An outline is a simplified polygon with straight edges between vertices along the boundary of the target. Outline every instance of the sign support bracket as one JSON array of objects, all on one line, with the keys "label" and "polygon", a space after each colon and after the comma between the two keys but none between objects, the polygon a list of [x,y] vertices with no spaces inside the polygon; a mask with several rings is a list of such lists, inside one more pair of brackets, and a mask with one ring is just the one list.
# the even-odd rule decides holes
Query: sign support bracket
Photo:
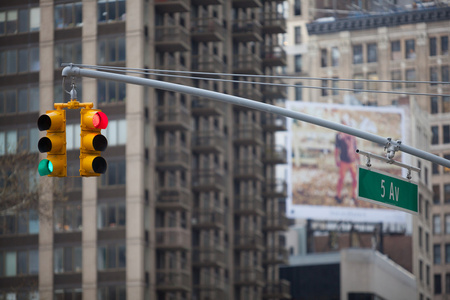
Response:
[{"label": "sign support bracket", "polygon": [[[358,149],[356,149],[356,153],[366,156],[367,160],[365,165],[369,168],[371,167],[371,163],[370,159],[372,158],[380,160],[385,162],[391,164],[404,168],[408,169],[407,179],[411,180],[412,176],[411,175],[411,171],[414,171],[418,173],[422,172],[419,168],[396,161],[392,159],[395,153],[395,146],[394,146],[388,142],[385,148],[387,151],[386,157],[385,157],[368,152]],[[397,141],[397,143],[401,143],[401,141]],[[388,138],[389,142],[390,138]]]}]

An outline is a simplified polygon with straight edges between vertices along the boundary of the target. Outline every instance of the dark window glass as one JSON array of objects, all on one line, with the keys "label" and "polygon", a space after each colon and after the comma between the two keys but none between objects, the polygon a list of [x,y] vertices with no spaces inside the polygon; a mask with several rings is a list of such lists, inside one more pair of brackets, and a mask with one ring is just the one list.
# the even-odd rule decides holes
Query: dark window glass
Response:
[{"label": "dark window glass", "polygon": [[442,36],[441,39],[441,55],[448,55],[449,53],[449,41],[448,43],[449,39],[448,36]]},{"label": "dark window glass", "polygon": [[301,0],[295,0],[294,3],[294,15],[298,16],[302,14],[301,9]]},{"label": "dark window glass", "polygon": [[437,45],[436,41],[437,43],[436,37],[433,37],[429,39],[429,55],[432,56],[436,56],[437,54]]},{"label": "dark window glass", "polygon": [[362,45],[354,45],[353,48],[353,64],[359,64],[363,63],[363,49]]},{"label": "dark window glass", "polygon": [[441,245],[439,244],[435,244],[433,247],[433,260],[434,264],[441,264]]},{"label": "dark window glass", "polygon": [[410,59],[415,59],[416,57],[415,44],[415,40],[411,39],[405,41],[405,58]]},{"label": "dark window glass", "polygon": [[450,96],[442,96],[442,113],[449,113],[450,111]]},{"label": "dark window glass", "polygon": [[443,128],[443,142],[444,144],[449,143],[450,143],[450,125],[444,125]]},{"label": "dark window glass", "polygon": [[439,185],[433,185],[433,204],[439,204],[440,202],[440,189]]},{"label": "dark window glass", "polygon": [[323,96],[327,96],[328,94],[328,80],[321,80],[321,87],[322,87],[321,91],[321,95]]},{"label": "dark window glass", "polygon": [[430,81],[432,81],[431,85],[437,85],[437,81],[439,81],[438,76],[438,68],[436,67],[430,67]]},{"label": "dark window glass", "polygon": [[434,277],[434,294],[440,294],[442,293],[441,280],[441,275],[439,274],[435,274]]},{"label": "dark window glass", "polygon": [[303,100],[302,97],[302,83],[296,83],[295,92],[295,98],[296,96],[295,100],[297,101],[301,101]]},{"label": "dark window glass", "polygon": [[321,67],[327,67],[327,63],[328,55],[327,49],[321,49]]},{"label": "dark window glass", "polygon": [[438,97],[436,96],[434,96],[430,98],[430,110],[431,114],[437,114],[438,112]]},{"label": "dark window glass", "polygon": [[302,55],[295,55],[295,72],[302,72]]},{"label": "dark window glass", "polygon": [[[400,81],[401,79],[401,71],[399,70],[397,71],[391,71],[391,80],[396,81]],[[401,89],[402,87],[402,83],[400,82],[392,82],[392,88],[395,89]]]},{"label": "dark window glass", "polygon": [[449,78],[449,66],[442,66],[441,69],[441,81],[444,82],[448,82],[450,81]]},{"label": "dark window glass", "polygon": [[377,62],[377,45],[373,43],[374,44],[368,44],[367,47],[367,62],[369,63],[373,62]]},{"label": "dark window glass", "polygon": [[432,136],[431,143],[434,145],[439,143],[439,137],[438,126],[432,126],[431,129]]},{"label": "dark window glass", "polygon": [[392,41],[391,44],[391,59],[393,60],[397,60],[402,58],[401,56],[401,52],[400,41]]}]

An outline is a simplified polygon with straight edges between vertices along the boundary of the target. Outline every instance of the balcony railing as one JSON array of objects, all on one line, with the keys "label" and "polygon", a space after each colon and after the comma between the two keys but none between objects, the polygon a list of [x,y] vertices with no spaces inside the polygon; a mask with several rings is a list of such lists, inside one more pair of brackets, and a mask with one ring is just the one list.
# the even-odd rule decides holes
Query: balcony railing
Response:
[{"label": "balcony railing", "polygon": [[256,7],[261,7],[262,5],[261,1],[259,0],[232,0],[232,3],[233,7],[243,8]]},{"label": "balcony railing", "polygon": [[239,268],[235,268],[235,283],[239,284],[254,283],[263,283],[263,270],[259,268],[255,267],[237,267]]},{"label": "balcony railing", "polygon": [[275,131],[286,131],[287,129],[287,121],[286,117],[281,116],[270,113],[264,113],[266,114],[262,114],[262,126],[263,130],[268,131],[274,132]]},{"label": "balcony railing", "polygon": [[[192,58],[191,68],[195,71],[210,73],[225,73],[225,65],[223,61],[218,55],[210,54],[207,54],[203,55],[194,55],[190,58]],[[213,101],[209,100],[210,102],[214,102],[215,103],[217,101]],[[207,76],[212,76],[211,74]]]},{"label": "balcony railing", "polygon": [[285,50],[280,47],[281,46],[273,45],[266,45],[263,49],[262,54],[263,62],[264,66],[268,66],[272,67],[277,66],[285,66],[286,64],[286,55],[287,57]]},{"label": "balcony railing", "polygon": [[192,214],[192,225],[193,227],[212,228],[220,228],[224,227],[225,222],[224,218],[225,218],[223,211],[221,211],[217,209],[211,209],[207,210],[194,210]]},{"label": "balcony railing", "polygon": [[225,138],[222,134],[215,132],[200,132],[197,134],[193,134],[191,142],[192,150],[196,152],[207,153],[217,153],[224,152],[225,148]]},{"label": "balcony railing", "polygon": [[163,146],[159,146],[156,150],[156,167],[160,169],[176,169],[181,168],[185,169],[189,168],[189,158],[190,156],[188,150],[185,148],[177,147]]},{"label": "balcony railing", "polygon": [[206,99],[198,97],[192,97],[191,106],[191,110],[193,115],[223,115],[225,111],[225,104],[217,101],[211,101],[210,99]]},{"label": "balcony railing", "polygon": [[200,42],[219,42],[224,40],[225,34],[225,29],[220,21],[216,18],[200,18],[192,20],[191,31],[191,35],[193,40]]},{"label": "balcony railing", "polygon": [[[260,91],[258,87],[251,87],[247,86],[247,87],[240,89],[234,90],[234,94],[237,96],[260,102],[263,100],[263,95],[261,91]],[[237,109],[249,109],[243,106],[236,106]]]},{"label": "balcony railing", "polygon": [[237,179],[250,180],[250,179],[257,180],[262,180],[263,178],[263,165],[259,160],[255,159],[250,159],[246,160],[241,160],[235,161],[234,173],[234,177]]},{"label": "balcony railing", "polygon": [[174,26],[155,26],[155,45],[158,51],[164,51],[171,52],[184,51],[190,51],[190,36],[188,30],[184,27],[180,25],[176,25]]},{"label": "balcony railing", "polygon": [[288,261],[289,257],[287,249],[280,247],[267,247],[265,252],[264,253],[264,258],[263,262],[266,264],[286,264]]},{"label": "balcony railing", "polygon": [[269,164],[286,164],[287,162],[287,151],[285,147],[281,146],[277,145],[279,146],[272,146],[265,148],[265,150],[263,154],[263,162]]},{"label": "balcony railing", "polygon": [[234,143],[242,145],[255,145],[262,144],[262,130],[261,128],[258,124],[252,123],[248,124],[236,124],[236,125],[233,138]]},{"label": "balcony railing", "polygon": [[190,127],[190,115],[188,110],[180,106],[179,107],[175,106],[176,107],[157,107],[156,112],[156,125],[165,129],[169,129],[176,130],[176,129],[183,130],[188,130]]},{"label": "balcony railing", "polygon": [[262,70],[262,61],[259,55],[253,54],[239,54],[234,56],[233,63],[233,72],[235,73],[248,74],[260,74],[262,73],[261,68]]},{"label": "balcony railing", "polygon": [[172,270],[156,270],[156,288],[159,290],[184,290],[189,291],[191,286],[190,281],[190,276],[188,272],[181,270],[174,269]]},{"label": "balcony railing", "polygon": [[261,216],[264,212],[263,207],[263,202],[261,197],[256,195],[235,195],[234,198],[234,212],[238,214],[261,214]]},{"label": "balcony railing", "polygon": [[191,205],[192,197],[190,192],[188,189],[180,188],[174,188],[172,189],[160,189],[157,198],[156,205],[158,208],[173,209],[178,208],[189,209]]},{"label": "balcony railing", "polygon": [[199,191],[216,191],[224,189],[225,185],[225,177],[223,173],[215,169],[208,170],[202,170],[193,172],[192,177],[192,181],[191,183],[194,190]]},{"label": "balcony railing", "polygon": [[193,248],[192,257],[192,263],[197,266],[210,266],[225,265],[226,261],[225,252],[223,248],[218,246],[212,247],[197,247]]},{"label": "balcony railing", "polygon": [[263,298],[266,299],[271,299],[275,298],[282,299],[289,299],[291,298],[290,291],[290,282],[286,280],[281,280],[273,282],[267,282],[264,287],[263,290]]},{"label": "balcony railing", "polygon": [[241,231],[235,232],[234,239],[234,244],[235,248],[244,249],[248,249],[261,250],[264,248],[263,239],[263,234],[257,231],[253,231],[249,230],[250,231]]},{"label": "balcony railing", "polygon": [[279,34],[286,33],[286,19],[283,14],[276,12],[263,13],[261,22],[263,27],[263,32],[266,34]]},{"label": "balcony railing", "polygon": [[191,241],[190,232],[185,229],[179,228],[156,228],[156,246],[163,248],[181,248],[185,249],[190,247]]}]

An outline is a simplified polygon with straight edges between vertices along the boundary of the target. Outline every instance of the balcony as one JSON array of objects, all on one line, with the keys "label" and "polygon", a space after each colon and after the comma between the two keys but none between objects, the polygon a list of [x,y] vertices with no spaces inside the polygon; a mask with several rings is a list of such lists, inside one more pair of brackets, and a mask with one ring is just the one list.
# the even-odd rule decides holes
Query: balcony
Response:
[{"label": "balcony", "polygon": [[233,59],[233,71],[234,73],[243,74],[258,74],[256,75],[262,74],[261,68],[262,64],[262,60],[261,59],[258,55],[254,54],[238,54],[240,55],[235,55]]},{"label": "balcony", "polygon": [[189,10],[190,5],[188,0],[155,0],[155,9],[163,13],[186,12]]},{"label": "balcony", "polygon": [[225,149],[226,145],[225,138],[222,134],[215,132],[200,132],[193,135],[191,141],[192,150],[197,153],[223,153]]},{"label": "balcony", "polygon": [[238,8],[244,8],[257,7],[261,7],[262,5],[261,1],[259,0],[232,0],[232,3],[233,7]]},{"label": "balcony", "polygon": [[156,160],[155,164],[157,169],[164,170],[185,169],[189,169],[189,159],[190,155],[187,149],[182,147],[158,146],[156,149]]},{"label": "balcony", "polygon": [[192,254],[192,263],[194,267],[226,267],[226,259],[225,252],[223,248],[219,246],[207,247],[203,247],[194,247]]},{"label": "balcony", "polygon": [[286,280],[281,280],[273,282],[267,282],[264,287],[263,290],[263,299],[291,299],[290,288],[290,282]]},{"label": "balcony", "polygon": [[[286,86],[276,85],[262,85],[262,89],[264,96],[265,100],[276,100],[280,99],[284,101],[287,97],[287,88]],[[282,84],[282,82],[276,81],[272,83],[278,84]]]},{"label": "balcony", "polygon": [[261,115],[262,119],[262,129],[265,131],[273,132],[278,131],[286,131],[287,129],[287,121],[286,117],[270,113],[264,113]]},{"label": "balcony", "polygon": [[262,136],[262,131],[261,127],[257,124],[253,123],[248,123],[250,124],[236,124],[234,132],[233,141],[235,144],[242,145],[260,145],[263,143]]},{"label": "balcony", "polygon": [[[192,70],[199,72],[212,73],[225,73],[226,69],[225,70],[225,65],[222,59],[218,55],[210,54],[206,54],[202,55],[192,55],[192,62],[191,66]],[[205,74],[204,76],[215,76],[217,75],[211,74]],[[217,103],[217,101],[208,100],[211,102]]]},{"label": "balcony", "polygon": [[244,250],[260,250],[260,251],[264,250],[263,238],[263,234],[258,231],[250,230],[241,231],[243,230],[235,232],[234,239],[234,245],[235,249]]},{"label": "balcony", "polygon": [[264,253],[263,263],[266,264],[287,264],[289,259],[289,257],[287,249],[282,247],[267,247],[265,252]]},{"label": "balcony", "polygon": [[208,229],[223,228],[225,223],[225,217],[223,211],[216,209],[195,209],[192,214],[192,227],[199,228]]},{"label": "balcony", "polygon": [[265,148],[265,150],[263,154],[263,162],[266,164],[286,164],[287,162],[287,151],[285,147],[272,145]]},{"label": "balcony", "polygon": [[155,46],[157,51],[167,52],[188,51],[190,50],[190,36],[188,31],[185,27],[178,25],[173,26],[155,26]]},{"label": "balcony", "polygon": [[264,66],[267,67],[286,66],[286,51],[279,46],[275,45],[267,45],[263,48],[262,52],[262,56],[263,60],[262,61]]},{"label": "balcony", "polygon": [[199,285],[194,285],[195,294],[197,295],[198,299],[225,300],[229,300],[227,289],[225,284],[221,282],[219,282],[214,284],[208,283],[199,283]]},{"label": "balcony", "polygon": [[169,228],[165,227],[163,228],[156,228],[156,247],[159,248],[178,249],[176,248],[183,249],[189,249],[191,244],[191,240],[190,231],[180,228]]},{"label": "balcony", "polygon": [[264,35],[265,34],[281,34],[286,33],[286,18],[284,17],[282,13],[274,12],[263,13],[262,27]]},{"label": "balcony", "polygon": [[[237,89],[233,91],[235,96],[241,97],[252,100],[262,102],[263,100],[263,95],[260,90],[258,86],[250,85],[252,84],[247,84],[245,88],[239,89]],[[234,106],[235,110],[250,110],[250,108],[243,106],[235,105],[237,106]]]},{"label": "balcony", "polygon": [[164,189],[160,189],[156,201],[156,208],[163,209],[171,210],[176,209],[180,209],[189,210],[191,206],[192,200],[191,192],[187,189],[181,188],[174,188],[172,189],[166,188]]},{"label": "balcony", "polygon": [[235,284],[239,284],[243,285],[254,284],[263,285],[264,283],[263,274],[263,270],[262,268],[254,267],[239,267],[235,268],[235,275],[234,273]]},{"label": "balcony", "polygon": [[287,196],[287,184],[285,180],[281,179],[267,179],[265,183],[263,189],[263,196],[269,198],[286,198]]},{"label": "balcony", "polygon": [[235,161],[234,174],[234,178],[240,180],[263,180],[263,165],[259,160],[255,159],[252,159],[248,160],[241,160]]},{"label": "balcony", "polygon": [[188,272],[183,270],[175,269],[168,270],[156,270],[156,289],[159,291],[175,291],[179,290],[190,291],[191,287],[190,282],[191,282],[191,278]]},{"label": "balcony", "polygon": [[222,0],[191,0],[191,3],[194,5],[198,6],[203,5],[203,6],[208,5],[220,5],[222,4]]},{"label": "balcony", "polygon": [[225,185],[225,178],[224,174],[216,169],[212,169],[208,170],[203,170],[197,171],[192,173],[192,190],[202,192],[213,191],[220,191],[224,189]]},{"label": "balcony", "polygon": [[219,42],[224,40],[225,34],[225,29],[223,26],[222,22],[215,18],[201,18],[192,20],[191,31],[191,37],[194,41],[201,42]]},{"label": "balcony", "polygon": [[159,129],[168,130],[189,130],[191,126],[190,120],[190,116],[189,111],[185,108],[181,106],[175,106],[171,107],[156,107],[156,125]]},{"label": "balcony", "polygon": [[[178,62],[178,60],[171,58],[173,59],[170,59],[156,60],[155,65],[157,69],[168,70],[188,71],[187,70],[186,66]],[[167,76],[159,75],[158,74],[157,79],[158,80],[172,83],[186,85],[190,85],[191,81],[191,79],[187,78],[171,76]],[[173,74],[168,74],[171,75],[175,75]]]},{"label": "balcony", "polygon": [[262,27],[260,23],[256,20],[248,19],[243,20],[234,20],[233,22],[232,31],[233,35],[233,39],[238,42],[258,42],[262,41]]},{"label": "balcony", "polygon": [[268,212],[266,215],[263,228],[267,231],[284,231],[288,230],[289,224],[288,218],[286,217],[285,212]]},{"label": "balcony", "polygon": [[191,106],[191,110],[192,114],[196,116],[215,115],[219,116],[224,114],[226,108],[224,103],[221,102],[208,99],[200,98],[201,97],[192,96]]},{"label": "balcony", "polygon": [[244,215],[253,214],[264,215],[263,202],[261,197],[257,195],[235,195],[234,198],[234,213],[236,214],[240,214]]}]

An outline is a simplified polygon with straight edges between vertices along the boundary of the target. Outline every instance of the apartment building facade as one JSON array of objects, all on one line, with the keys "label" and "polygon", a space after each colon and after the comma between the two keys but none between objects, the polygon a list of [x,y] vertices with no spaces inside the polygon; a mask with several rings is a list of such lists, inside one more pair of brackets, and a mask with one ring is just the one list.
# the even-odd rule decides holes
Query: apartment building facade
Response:
[{"label": "apartment building facade", "polygon": [[[425,7],[405,7],[395,11],[342,18],[328,18],[314,22],[313,12],[319,11],[312,1],[294,1],[294,7],[290,10],[288,21],[288,68],[287,73],[313,78],[315,80],[301,78],[290,82],[298,86],[289,92],[289,100],[376,106],[392,105],[408,107],[409,123],[407,138],[410,145],[448,158],[448,113],[447,104],[449,100],[448,70],[450,62],[448,53],[449,25],[449,8],[445,1],[436,1]],[[445,203],[448,182],[446,170],[440,166],[409,156],[409,163],[422,169],[421,175],[414,178],[419,182],[419,216],[413,218],[413,273],[416,277],[418,290],[418,299],[440,299],[450,292],[450,286],[444,279],[450,278],[444,257],[448,256],[445,249],[450,248],[446,231],[447,209]],[[425,94],[409,96],[414,101],[404,106],[402,91]],[[398,94],[390,94],[363,92],[363,90],[393,91]],[[363,81],[340,81],[339,79],[353,79],[386,80],[377,82]],[[306,89],[301,86],[318,86],[324,89]],[[300,39],[293,32],[308,33]],[[432,81],[425,85],[415,81]],[[424,117],[420,110],[426,111],[428,115]],[[330,8],[328,16],[333,15]],[[295,6],[303,8],[299,11]]]},{"label": "apartment building facade", "polygon": [[[5,297],[55,299],[289,299],[289,282],[279,279],[278,266],[287,262],[284,231],[288,227],[285,212],[286,182],[276,177],[275,166],[286,162],[286,148],[275,143],[274,133],[286,129],[285,119],[240,107],[220,104],[207,99],[139,86],[84,78],[74,80],[80,102],[91,102],[109,116],[109,125],[105,132],[109,144],[104,156],[108,163],[107,173],[98,178],[78,178],[79,116],[77,111],[67,111],[68,178],[39,178],[46,188],[40,191],[38,206],[33,209],[10,209],[3,212],[0,240],[0,295]],[[279,45],[279,35],[286,32],[285,19],[280,10],[283,1],[223,1],[219,0],[131,1],[120,0],[70,1],[29,0],[0,3],[0,155],[6,160],[20,151],[29,152],[38,164],[36,121],[39,115],[53,108],[53,103],[67,102],[72,78],[62,84],[60,63],[64,62],[91,65],[168,70],[233,73],[233,77],[199,73],[197,78],[168,77],[161,73],[151,78],[218,91],[273,104],[286,98],[286,91],[278,86],[248,85],[243,81],[253,81],[247,75],[276,75],[279,67],[286,65],[286,55]],[[49,217],[40,216],[39,207],[44,207]],[[49,192],[52,186],[60,189],[61,193]]]}]

